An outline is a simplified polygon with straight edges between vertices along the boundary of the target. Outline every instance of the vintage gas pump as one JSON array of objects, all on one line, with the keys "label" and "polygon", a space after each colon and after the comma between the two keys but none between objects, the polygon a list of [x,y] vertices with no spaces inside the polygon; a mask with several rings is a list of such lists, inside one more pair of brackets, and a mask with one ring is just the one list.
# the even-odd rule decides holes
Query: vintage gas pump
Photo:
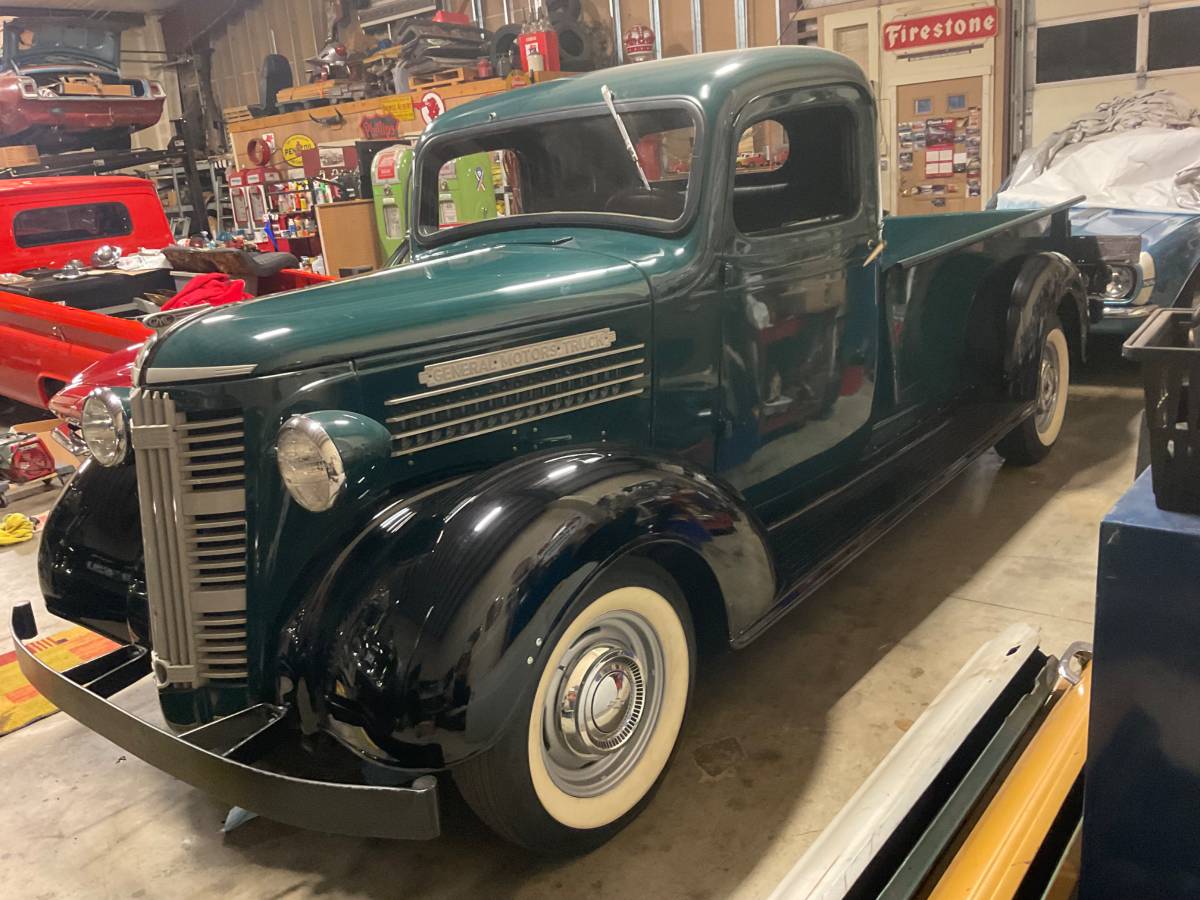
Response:
[{"label": "vintage gas pump", "polygon": [[444,165],[438,175],[441,225],[446,227],[497,218],[496,194],[491,154],[479,153],[452,160]]},{"label": "vintage gas pump", "polygon": [[237,228],[252,230],[261,228],[268,212],[278,212],[279,197],[286,189],[279,171],[271,167],[259,166],[232,171],[228,179],[232,203],[233,218]]},{"label": "vintage gas pump", "polygon": [[412,171],[412,148],[405,144],[398,144],[378,152],[372,163],[372,180],[377,230],[383,259],[388,259],[408,236],[408,211],[409,189]]}]

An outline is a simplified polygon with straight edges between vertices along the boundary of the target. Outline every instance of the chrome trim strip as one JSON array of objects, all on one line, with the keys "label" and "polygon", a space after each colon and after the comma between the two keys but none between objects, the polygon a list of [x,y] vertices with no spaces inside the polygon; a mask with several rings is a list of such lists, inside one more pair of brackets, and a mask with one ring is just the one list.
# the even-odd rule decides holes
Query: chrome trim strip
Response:
[{"label": "chrome trim strip", "polygon": [[662,30],[660,0],[650,0],[650,8],[651,26],[654,32],[655,38],[655,54],[658,59],[663,59]]},{"label": "chrome trim strip", "polygon": [[614,47],[616,62],[620,64],[625,62],[624,53],[621,7],[619,0],[609,0],[609,8],[613,23],[614,35]]},{"label": "chrome trim strip", "polygon": [[257,364],[246,364],[242,365],[229,365],[202,367],[152,367],[143,371],[143,384],[165,384],[190,381],[212,380],[247,375],[255,370]]},{"label": "chrome trim strip", "polygon": [[[563,361],[556,362],[516,372],[511,372],[475,381],[404,396],[385,401],[385,406],[394,406],[420,399],[425,399],[456,391],[466,390],[480,386],[562,367]],[[570,364],[585,362],[600,358],[644,349],[646,344],[640,343],[606,351],[568,359]]]},{"label": "chrome trim strip", "polygon": [[428,443],[421,446],[399,451],[393,451],[392,456],[397,457],[407,456],[436,447],[481,436],[486,434],[511,428],[515,425],[520,425],[563,414],[576,410],[611,402],[639,395],[645,392],[643,388],[638,388],[627,392],[609,397],[574,405],[567,409],[552,411],[544,414],[521,419],[518,423],[508,423],[490,428],[475,431],[468,435],[457,436],[440,441]]},{"label": "chrome trim strip", "polygon": [[418,375],[418,381],[423,385],[434,388],[467,380],[482,375],[511,371],[533,363],[562,360],[600,349],[611,347],[616,342],[617,334],[609,327],[588,332],[548,339],[534,343],[426,365]]},{"label": "chrome trim strip", "polygon": [[1128,306],[1110,307],[1106,306],[1103,310],[1102,315],[1103,319],[1134,319],[1145,318],[1158,309],[1158,305],[1145,305],[1143,306]]},{"label": "chrome trim strip", "polygon": [[468,405],[492,401],[503,397],[521,393],[537,388],[542,388],[574,380],[617,370],[644,363],[645,358],[637,358],[625,362],[573,374],[558,378],[483,396],[459,400],[435,407],[425,408],[405,414],[386,418],[385,423],[391,424],[426,415],[430,415]]},{"label": "chrome trim strip", "polygon": [[51,430],[51,438],[70,453],[80,459],[90,458],[90,452],[84,442],[79,438],[69,424],[66,433],[58,426]]},{"label": "chrome trim strip", "polygon": [[1143,250],[1139,256],[1138,266],[1141,278],[1141,286],[1130,302],[1134,305],[1144,306],[1149,303],[1153,295],[1156,284],[1156,266],[1152,255]]},{"label": "chrome trim strip", "polygon": [[[391,440],[399,440],[430,432],[526,408],[544,403],[551,399],[556,400],[597,390],[598,385],[589,385],[584,387],[556,394],[551,398],[542,397],[494,410],[449,420],[432,425],[393,434]],[[639,372],[632,375],[605,381],[603,386],[625,383],[643,378],[644,372]],[[564,409],[555,410],[545,415],[566,413],[574,409],[581,408],[582,404]],[[474,432],[461,437],[470,437],[483,432]],[[531,419],[521,419],[514,425]]]}]

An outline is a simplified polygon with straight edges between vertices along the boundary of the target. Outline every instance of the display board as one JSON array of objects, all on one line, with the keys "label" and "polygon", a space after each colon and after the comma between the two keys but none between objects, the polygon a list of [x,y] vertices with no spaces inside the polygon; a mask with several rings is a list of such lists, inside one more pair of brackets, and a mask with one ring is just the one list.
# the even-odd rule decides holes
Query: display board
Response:
[{"label": "display board", "polygon": [[897,212],[901,215],[961,211],[976,211],[982,208],[982,179],[983,133],[986,112],[983,107],[983,79],[979,76],[908,84],[897,86],[895,153],[898,193]]}]

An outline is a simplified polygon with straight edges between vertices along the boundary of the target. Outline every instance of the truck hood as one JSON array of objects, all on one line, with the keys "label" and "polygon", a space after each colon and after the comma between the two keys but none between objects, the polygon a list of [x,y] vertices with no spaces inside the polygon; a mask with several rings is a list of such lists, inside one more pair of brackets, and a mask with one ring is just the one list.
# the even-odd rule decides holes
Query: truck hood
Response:
[{"label": "truck hood", "polygon": [[580,249],[570,238],[538,243],[518,241],[436,254],[413,264],[343,281],[213,309],[181,324],[158,340],[145,361],[143,377],[153,384],[237,374],[259,376],[295,370],[433,343],[464,335],[648,300],[651,293],[646,278],[632,262],[606,253]]}]

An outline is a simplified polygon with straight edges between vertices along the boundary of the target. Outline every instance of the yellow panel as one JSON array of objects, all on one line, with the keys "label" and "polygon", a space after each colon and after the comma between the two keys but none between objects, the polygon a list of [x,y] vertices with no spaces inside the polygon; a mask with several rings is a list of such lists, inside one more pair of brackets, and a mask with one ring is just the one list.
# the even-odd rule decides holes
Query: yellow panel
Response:
[{"label": "yellow panel", "polygon": [[1013,897],[1086,761],[1091,666],[1087,666],[1078,685],[1069,687],[1053,706],[950,863],[931,895],[929,900],[1001,900]]},{"label": "yellow panel", "polygon": [[703,50],[708,51],[732,49],[736,48],[736,31],[734,13],[734,4],[729,0],[702,0],[702,20]]},{"label": "yellow panel", "polygon": [[1091,112],[1098,103],[1119,96],[1131,94],[1138,90],[1135,76],[1129,76],[1096,81],[1068,82],[1037,86],[1033,94],[1030,145],[1035,145],[1076,118]]},{"label": "yellow panel", "polygon": [[778,40],[775,10],[775,0],[748,0],[747,6],[749,15],[748,32],[750,47],[774,46]]},{"label": "yellow panel", "polygon": [[680,56],[692,53],[694,48],[690,0],[660,0],[660,16],[663,34],[662,41],[664,57]]}]

